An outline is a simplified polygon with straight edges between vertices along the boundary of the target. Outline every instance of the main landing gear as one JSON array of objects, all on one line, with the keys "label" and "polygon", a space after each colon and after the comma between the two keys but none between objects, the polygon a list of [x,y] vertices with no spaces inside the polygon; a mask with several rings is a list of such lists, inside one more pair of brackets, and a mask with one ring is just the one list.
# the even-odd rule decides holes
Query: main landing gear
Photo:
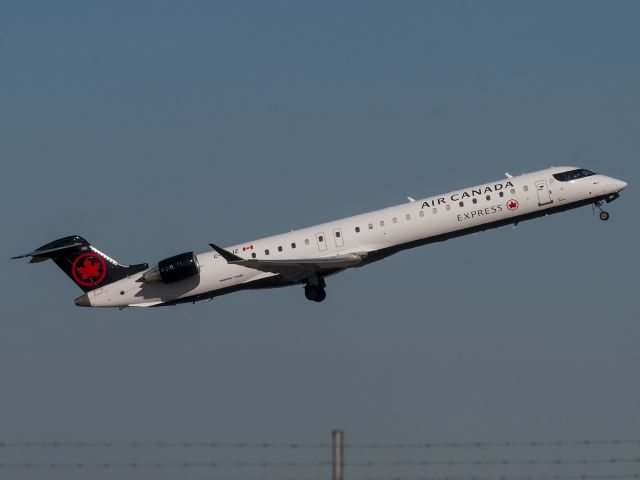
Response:
[{"label": "main landing gear", "polygon": [[325,289],[326,285],[323,278],[318,276],[315,276],[308,279],[306,284],[304,288],[305,290],[305,296],[308,300],[318,302],[322,302],[326,297],[326,293]]},{"label": "main landing gear", "polygon": [[594,204],[594,206],[600,211],[599,216],[599,217],[602,221],[606,221],[610,218],[610,214],[602,209],[602,207],[603,202],[599,201]]},{"label": "main landing gear", "polygon": [[326,297],[326,292],[324,288],[310,285],[305,285],[305,296],[308,300],[318,302],[322,302]]}]

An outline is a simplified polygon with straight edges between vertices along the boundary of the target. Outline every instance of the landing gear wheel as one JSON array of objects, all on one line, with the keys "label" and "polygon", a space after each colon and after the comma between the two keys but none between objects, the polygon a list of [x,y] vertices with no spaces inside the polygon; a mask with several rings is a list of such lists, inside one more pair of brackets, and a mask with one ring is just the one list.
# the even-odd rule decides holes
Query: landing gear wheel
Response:
[{"label": "landing gear wheel", "polygon": [[305,296],[308,300],[318,302],[322,302],[326,297],[326,293],[325,289],[319,286],[309,285],[305,285]]},{"label": "landing gear wheel", "polygon": [[609,213],[605,211],[601,211],[599,215],[599,217],[602,221],[606,221],[609,219],[610,215]]}]

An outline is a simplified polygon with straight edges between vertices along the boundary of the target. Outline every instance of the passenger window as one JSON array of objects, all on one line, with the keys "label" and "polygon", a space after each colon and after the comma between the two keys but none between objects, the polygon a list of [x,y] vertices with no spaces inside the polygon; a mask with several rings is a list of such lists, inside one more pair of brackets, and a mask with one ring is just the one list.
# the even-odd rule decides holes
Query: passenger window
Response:
[{"label": "passenger window", "polygon": [[437,208],[432,208],[432,213],[435,214],[437,213]]},{"label": "passenger window", "polygon": [[411,218],[410,214],[406,214],[405,216],[406,220],[410,220]]},{"label": "passenger window", "polygon": [[294,249],[296,248],[296,243],[291,243],[291,248]]},{"label": "passenger window", "polygon": [[319,237],[318,235],[318,240],[321,244],[324,240],[324,239],[322,235],[321,235]]},{"label": "passenger window", "polygon": [[526,184],[524,187],[523,185],[523,189],[526,193],[528,191],[528,187]]},{"label": "passenger window", "polygon": [[515,195],[516,191],[513,187],[510,191],[511,194],[514,195]]},{"label": "passenger window", "polygon": [[499,194],[500,197],[504,197],[504,192],[500,191]]},{"label": "passenger window", "polygon": [[283,248],[282,246],[278,246],[278,251],[281,252],[282,252]]},{"label": "passenger window", "polygon": [[305,239],[305,245],[309,245],[310,241],[309,243],[309,239]]},{"label": "passenger window", "polygon": [[460,201],[459,204],[460,207],[463,207],[464,206],[464,202]]},{"label": "passenger window", "polygon": [[490,195],[486,195],[486,200],[489,201],[491,200],[491,196]]},{"label": "passenger window", "polygon": [[355,232],[358,233],[360,232],[360,227],[355,227]]},{"label": "passenger window", "polygon": [[384,220],[381,220],[380,222],[380,226],[383,227],[385,226],[385,224]]},{"label": "passenger window", "polygon": [[473,204],[477,204],[477,199],[475,198],[473,198],[472,201]]},{"label": "passenger window", "polygon": [[335,237],[337,238],[341,238],[339,237],[341,236],[339,231],[336,231],[335,233]]},{"label": "passenger window", "polygon": [[374,224],[370,223],[369,222],[368,227],[370,230],[373,229],[373,225]]},{"label": "passenger window", "polygon": [[392,221],[393,223],[397,223],[398,219],[397,221],[397,217],[393,217]]},{"label": "passenger window", "polygon": [[265,255],[269,255],[269,249],[265,249]]},{"label": "passenger window", "polygon": [[450,211],[451,207],[448,203],[445,208],[447,210],[445,211]]},{"label": "passenger window", "polygon": [[424,217],[424,211],[422,210],[419,211],[419,216],[422,217]]},{"label": "passenger window", "polygon": [[256,254],[254,251],[251,255],[252,258],[256,258]]}]

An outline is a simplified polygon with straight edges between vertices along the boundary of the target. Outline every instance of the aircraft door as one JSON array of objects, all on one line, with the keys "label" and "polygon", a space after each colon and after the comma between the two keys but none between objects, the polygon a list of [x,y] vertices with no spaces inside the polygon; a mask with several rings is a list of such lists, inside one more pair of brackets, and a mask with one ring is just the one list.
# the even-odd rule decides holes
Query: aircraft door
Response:
[{"label": "aircraft door", "polygon": [[325,236],[323,232],[319,232],[315,235],[319,251],[324,251],[328,249],[327,244]]},{"label": "aircraft door", "polygon": [[545,180],[541,180],[536,182],[535,184],[539,202],[538,201],[538,205],[541,206],[549,204],[553,202],[550,196],[550,192],[551,193]]},{"label": "aircraft door", "polygon": [[334,239],[336,247],[341,247],[344,245],[344,241],[341,228],[337,228],[333,230]]}]

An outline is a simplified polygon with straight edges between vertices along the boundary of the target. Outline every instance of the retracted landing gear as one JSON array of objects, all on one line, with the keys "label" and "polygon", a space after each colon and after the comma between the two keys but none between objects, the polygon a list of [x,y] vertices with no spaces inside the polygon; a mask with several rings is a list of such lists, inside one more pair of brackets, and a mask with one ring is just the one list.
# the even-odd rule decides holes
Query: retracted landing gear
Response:
[{"label": "retracted landing gear", "polygon": [[305,296],[308,300],[318,302],[322,302],[326,297],[326,293],[325,289],[326,285],[323,278],[316,275],[309,278],[305,286]]},{"label": "retracted landing gear", "polygon": [[602,221],[606,221],[610,218],[610,214],[602,209],[602,207],[603,202],[599,201],[594,204],[594,206],[600,211],[599,216],[599,217]]}]

